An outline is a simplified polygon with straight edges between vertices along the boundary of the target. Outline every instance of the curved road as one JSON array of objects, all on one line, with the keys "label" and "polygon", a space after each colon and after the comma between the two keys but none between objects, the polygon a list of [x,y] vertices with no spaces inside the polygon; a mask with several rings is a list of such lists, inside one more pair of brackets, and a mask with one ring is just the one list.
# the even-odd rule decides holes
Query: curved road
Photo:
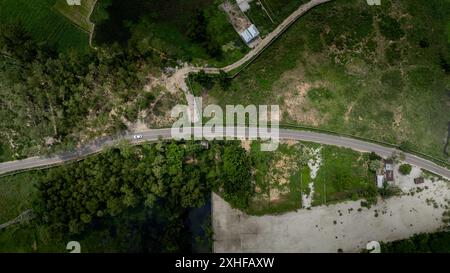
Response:
[{"label": "curved road", "polygon": [[[203,70],[205,73],[212,74],[217,74],[223,71],[227,73],[232,71],[244,65],[249,61],[256,57],[260,54],[274,41],[287,29],[294,23],[302,16],[310,10],[319,5],[329,2],[334,0],[311,0],[311,1],[302,5],[288,17],[270,33],[263,39],[249,52],[242,58],[234,63],[227,66],[221,68],[207,67],[203,67],[187,66],[180,69],[171,77],[178,78],[178,83],[180,79],[184,80],[191,73],[197,73]],[[181,90],[184,83],[180,83]]]},{"label": "curved road", "polygon": [[[174,83],[172,87],[181,88],[183,91],[188,92],[185,80],[186,76],[190,73],[194,73],[204,69],[208,73],[217,73],[221,70],[229,72],[243,65],[248,61],[257,56],[280,35],[299,18],[314,7],[334,0],[313,0],[301,6],[287,18],[273,31],[260,41],[258,45],[254,48],[245,56],[237,62],[223,68],[205,68],[189,66],[179,70],[172,76]],[[105,147],[116,144],[123,139],[136,143],[133,139],[133,135],[129,134],[115,139],[110,137],[99,139],[74,151],[64,153],[50,157],[34,157],[22,160],[0,163],[0,175],[12,172],[30,169],[41,168],[62,164],[69,161],[79,160],[84,158],[89,155],[99,152]],[[280,129],[280,139],[285,140],[299,140],[343,147],[366,152],[374,152],[385,158],[391,156],[395,149],[355,139],[312,132],[284,129]],[[440,166],[430,161],[418,157],[411,154],[405,154],[405,161],[410,164],[414,165],[432,172],[436,174],[450,179],[450,170]],[[171,129],[157,129],[155,130],[149,130],[139,133],[144,137],[139,141],[154,141],[160,139],[172,139]]]},{"label": "curved road", "polygon": [[[129,134],[116,138],[103,138],[80,148],[75,151],[63,153],[55,156],[47,157],[36,157],[28,158],[23,160],[0,163],[0,175],[23,170],[48,167],[62,164],[69,161],[80,160],[89,155],[99,152],[104,148],[119,143],[120,141],[127,140],[135,144],[146,141],[155,141],[161,139],[172,139],[171,127],[163,129],[157,129],[140,132],[138,134],[142,135],[142,139],[138,141],[133,140],[133,135]],[[385,158],[390,157],[397,150],[376,144],[350,138],[324,134],[320,133],[287,129],[279,129],[280,140],[296,140],[312,142],[343,147],[364,152],[373,152]],[[425,159],[405,153],[405,162],[429,171],[446,178],[450,180],[450,170],[445,168]]]},{"label": "curved road", "polygon": [[248,53],[241,59],[234,63],[225,67],[221,68],[208,68],[190,67],[190,72],[194,73],[203,70],[207,73],[218,73],[222,70],[227,73],[233,70],[238,68],[254,58],[260,54],[266,48],[288,28],[296,21],[302,16],[310,10],[319,5],[329,2],[334,0],[311,0],[311,1],[302,5],[288,17],[270,33],[263,39]]}]

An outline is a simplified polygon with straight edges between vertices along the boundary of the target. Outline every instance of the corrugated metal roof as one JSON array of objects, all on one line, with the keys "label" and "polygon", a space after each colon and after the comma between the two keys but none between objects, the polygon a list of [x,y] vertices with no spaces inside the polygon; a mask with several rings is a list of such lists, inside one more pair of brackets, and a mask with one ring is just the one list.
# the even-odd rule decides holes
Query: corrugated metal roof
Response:
[{"label": "corrugated metal roof", "polygon": [[251,25],[251,26],[242,32],[241,31],[240,35],[247,44],[253,40],[258,37],[259,33],[259,32],[254,24]]},{"label": "corrugated metal roof", "polygon": [[258,30],[254,24],[253,24],[247,29],[251,34],[253,38],[255,38],[259,35],[259,31]]}]

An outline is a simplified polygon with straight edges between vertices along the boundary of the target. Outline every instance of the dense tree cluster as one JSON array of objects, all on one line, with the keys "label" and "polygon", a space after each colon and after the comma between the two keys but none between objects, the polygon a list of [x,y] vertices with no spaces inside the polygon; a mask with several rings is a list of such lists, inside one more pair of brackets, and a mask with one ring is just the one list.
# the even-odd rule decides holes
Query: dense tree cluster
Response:
[{"label": "dense tree cluster", "polygon": [[188,28],[187,36],[193,41],[201,45],[205,48],[207,52],[211,57],[216,58],[220,57],[222,53],[221,47],[213,38],[211,34],[208,29],[208,21],[205,16],[204,11],[197,10],[194,19],[189,23]]},{"label": "dense tree cluster", "polygon": [[412,237],[408,239],[382,244],[381,249],[383,253],[450,253],[450,232],[446,231],[430,234],[419,234]]},{"label": "dense tree cluster", "polygon": [[143,206],[149,209],[164,207],[169,218],[178,219],[185,209],[203,206],[211,191],[215,190],[234,206],[240,208],[245,208],[253,192],[248,154],[238,144],[232,143],[211,145],[208,149],[198,143],[159,143],[133,147],[124,145],[120,148],[112,148],[99,155],[80,162],[49,170],[39,185],[39,200],[36,204],[36,211],[41,215],[44,222],[60,233],[69,232],[75,234],[80,233],[99,219],[111,216],[117,216],[127,210]]},{"label": "dense tree cluster", "polygon": [[29,153],[31,148],[42,147],[45,139],[51,138],[55,142],[76,143],[80,132],[86,129],[88,120],[102,119],[105,126],[102,133],[112,133],[124,128],[121,117],[128,117],[126,108],[123,112],[110,115],[114,106],[138,99],[152,63],[153,58],[149,52],[142,52],[132,47],[125,49],[115,46],[86,53],[71,52],[60,55],[44,44],[36,44],[19,24],[2,24],[0,28],[0,117],[0,129],[3,139],[9,139],[21,156]]}]

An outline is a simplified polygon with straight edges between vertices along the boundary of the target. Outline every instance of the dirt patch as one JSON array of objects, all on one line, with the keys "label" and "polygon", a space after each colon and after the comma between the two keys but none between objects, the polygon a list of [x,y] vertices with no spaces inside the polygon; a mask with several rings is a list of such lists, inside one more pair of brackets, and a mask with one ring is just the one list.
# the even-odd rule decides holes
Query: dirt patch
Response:
[{"label": "dirt patch", "polygon": [[[273,94],[279,94],[277,100],[282,104],[281,109],[284,113],[285,117],[288,121],[294,121],[298,123],[316,126],[322,124],[326,120],[327,116],[321,115],[317,108],[312,103],[308,98],[308,92],[315,88],[325,87],[333,90],[332,84],[325,81],[306,81],[304,77],[305,73],[303,65],[299,65],[298,67],[283,74],[278,81],[274,83],[273,90]],[[312,56],[311,59],[313,63],[320,61],[319,57]]]},{"label": "dirt patch", "polygon": [[[212,198],[213,206],[214,252],[251,252],[301,252],[337,252],[339,248],[346,252],[359,252],[366,247],[367,243],[374,240],[388,242],[407,238],[418,233],[424,233],[435,232],[445,225],[442,221],[447,201],[450,197],[450,191],[446,182],[438,181],[425,184],[429,187],[414,195],[406,195],[380,200],[371,209],[361,208],[360,201],[351,201],[327,206],[313,207],[309,210],[303,209],[293,212],[280,215],[250,216],[232,208],[222,199],[214,193]],[[431,197],[437,205],[437,208],[427,202]],[[346,212],[339,216],[338,211]]]},{"label": "dirt patch", "polygon": [[295,160],[291,157],[284,155],[277,159],[273,165],[274,165],[274,169],[271,174],[272,179],[271,184],[275,184],[279,186],[283,186],[287,184],[288,184],[289,180],[290,172],[293,168],[293,165],[296,166]]},{"label": "dirt patch", "polygon": [[312,125],[317,126],[322,123],[322,118],[318,110],[306,102],[306,96],[312,85],[305,83],[305,84],[297,86],[296,90],[291,92],[287,92],[283,98],[284,110],[288,115],[290,119],[294,120],[299,123]]},{"label": "dirt patch", "polygon": [[241,143],[241,147],[247,151],[248,153],[251,149],[252,140],[251,142],[251,140],[242,140]]},{"label": "dirt patch", "polygon": [[268,183],[270,188],[268,197],[270,202],[275,202],[281,199],[282,195],[288,194],[290,190],[290,178],[293,173],[298,169],[298,164],[296,156],[292,155],[288,155],[277,153],[273,159],[272,166],[273,166],[267,176]]},{"label": "dirt patch", "polygon": [[252,24],[250,20],[247,17],[239,8],[236,4],[235,2],[225,1],[220,7],[227,15],[229,21],[237,32],[239,33],[245,30],[251,26]]},{"label": "dirt patch", "polygon": [[393,125],[397,127],[400,127],[401,123],[403,119],[403,116],[402,107],[400,106],[394,109],[394,123]]},{"label": "dirt patch", "polygon": [[352,111],[355,104],[355,102],[352,102],[348,107],[348,108],[344,116],[345,123],[346,122],[348,122]]},{"label": "dirt patch", "polygon": [[287,140],[283,141],[280,143],[288,145],[290,147],[297,145],[299,142],[296,140]]},{"label": "dirt patch", "polygon": [[281,196],[280,190],[279,190],[276,188],[271,188],[270,191],[269,196],[270,194],[270,202],[278,202],[276,201],[280,200],[280,196]]}]

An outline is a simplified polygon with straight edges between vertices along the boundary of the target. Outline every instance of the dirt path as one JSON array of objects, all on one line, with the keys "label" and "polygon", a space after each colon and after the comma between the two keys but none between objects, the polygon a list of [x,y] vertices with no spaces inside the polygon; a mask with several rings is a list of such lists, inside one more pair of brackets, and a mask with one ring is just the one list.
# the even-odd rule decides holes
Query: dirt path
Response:
[{"label": "dirt path", "polygon": [[309,2],[302,5],[288,17],[274,30],[263,39],[247,54],[243,58],[232,64],[221,68],[197,67],[186,64],[182,68],[177,68],[174,74],[168,78],[166,88],[171,92],[175,92],[181,89],[185,93],[188,104],[194,113],[194,122],[195,122],[200,110],[197,106],[194,100],[194,97],[189,90],[185,80],[190,73],[197,73],[203,70],[208,74],[218,74],[222,71],[228,73],[246,64],[258,56],[273,42],[282,34],[295,22],[302,16],[310,10],[315,7],[322,4],[333,1],[334,0],[312,0]]},{"label": "dirt path", "polygon": [[90,11],[89,12],[88,19],[91,25],[91,30],[89,34],[89,44],[91,48],[96,49],[98,49],[97,48],[93,46],[93,37],[95,30],[95,25],[91,20],[92,13],[93,13],[97,4],[98,0],[95,0],[92,6]]},{"label": "dirt path", "polygon": [[1,224],[0,225],[0,230],[4,229],[10,226],[15,224],[20,223],[26,222],[33,219],[35,216],[31,210],[26,210],[17,217],[14,219],[5,223]]}]

